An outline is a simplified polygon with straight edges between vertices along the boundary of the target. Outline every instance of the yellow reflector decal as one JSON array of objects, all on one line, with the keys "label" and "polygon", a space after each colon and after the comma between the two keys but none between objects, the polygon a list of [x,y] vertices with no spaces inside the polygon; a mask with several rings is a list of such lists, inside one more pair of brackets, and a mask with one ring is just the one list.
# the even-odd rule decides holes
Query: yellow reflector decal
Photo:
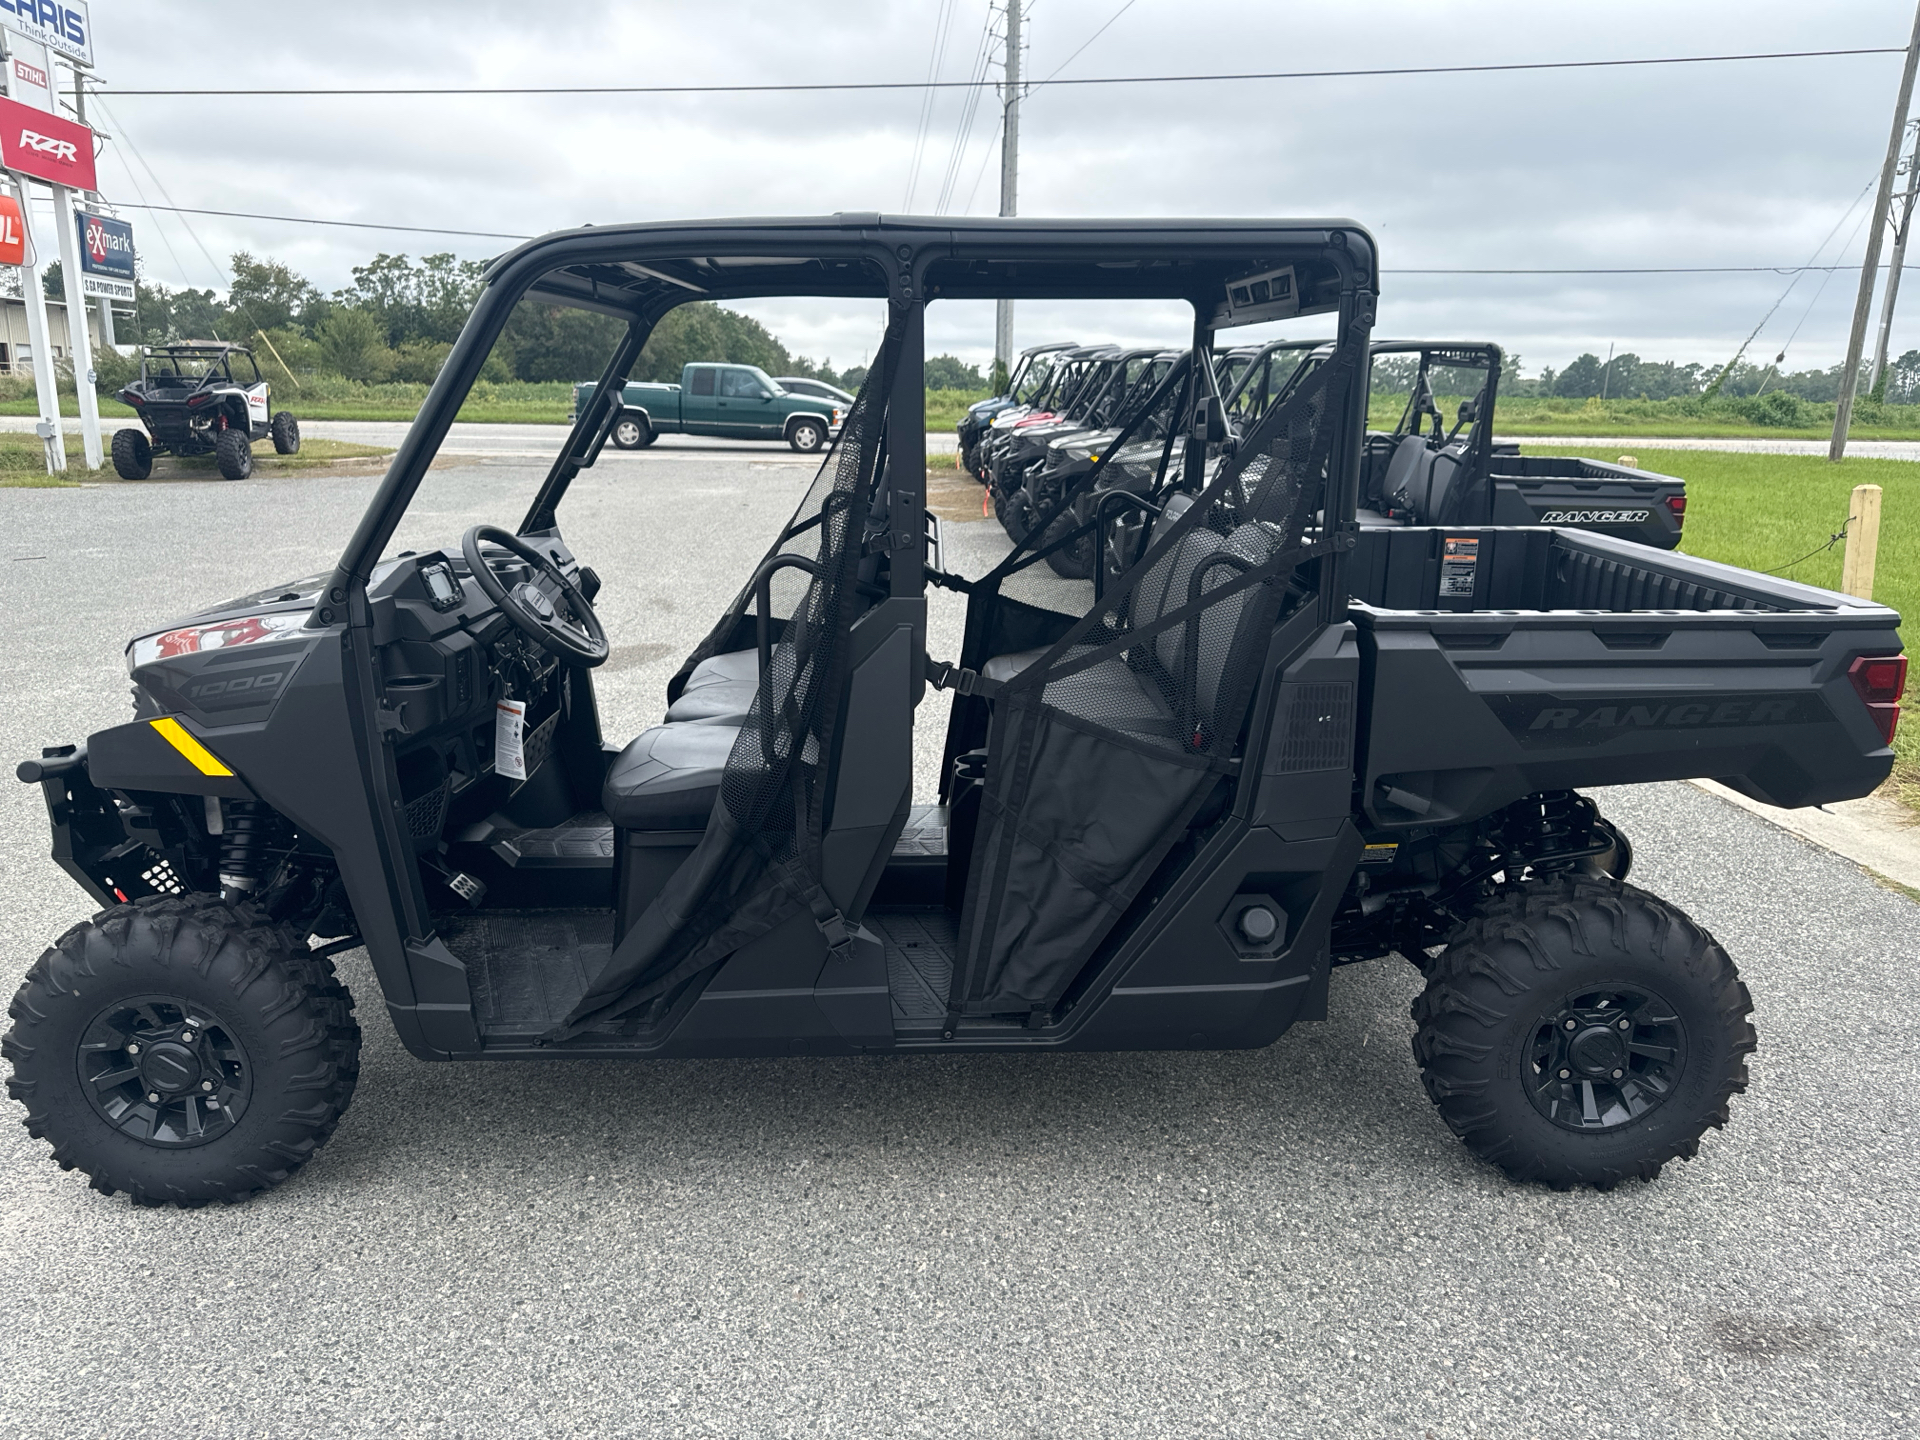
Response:
[{"label": "yellow reflector decal", "polygon": [[235,773],[226,766],[176,720],[170,717],[150,721],[154,729],[203,774],[211,776],[230,777]]}]

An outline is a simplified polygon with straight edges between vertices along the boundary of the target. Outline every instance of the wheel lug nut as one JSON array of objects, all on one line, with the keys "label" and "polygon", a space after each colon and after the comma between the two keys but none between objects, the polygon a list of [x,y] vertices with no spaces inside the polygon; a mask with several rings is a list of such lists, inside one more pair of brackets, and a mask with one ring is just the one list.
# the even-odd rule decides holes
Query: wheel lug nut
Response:
[{"label": "wheel lug nut", "polygon": [[190,1043],[194,1041],[195,1037],[195,1032],[191,1030],[186,1030],[182,1032],[181,1039],[184,1043]]},{"label": "wheel lug nut", "polygon": [[1611,1073],[1612,1078],[1617,1080],[1622,1078],[1625,1072],[1621,1069],[1614,1069]]},{"label": "wheel lug nut", "polygon": [[1630,1029],[1631,1025],[1630,1020],[1623,1018],[1618,1023],[1618,1028],[1624,1031]]},{"label": "wheel lug nut", "polygon": [[201,1090],[211,1092],[214,1088],[214,1082],[211,1080],[203,1080],[201,1083]]},{"label": "wheel lug nut", "polygon": [[1558,1073],[1560,1079],[1569,1079],[1571,1074],[1570,1070],[1562,1068]]},{"label": "wheel lug nut", "polygon": [[161,1096],[156,1092],[148,1092],[146,1098],[151,1103],[159,1103]]},{"label": "wheel lug nut", "polygon": [[1569,1031],[1574,1031],[1577,1027],[1577,1021],[1570,1018],[1564,1022],[1564,1028]]},{"label": "wheel lug nut", "polygon": [[138,1054],[141,1048],[138,1043],[130,1043],[125,1047],[128,1054]]}]

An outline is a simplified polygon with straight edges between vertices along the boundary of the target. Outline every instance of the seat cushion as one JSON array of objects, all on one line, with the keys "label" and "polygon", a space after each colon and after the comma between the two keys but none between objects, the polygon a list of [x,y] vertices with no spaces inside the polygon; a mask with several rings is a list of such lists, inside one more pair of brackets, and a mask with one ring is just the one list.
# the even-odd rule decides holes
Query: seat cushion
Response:
[{"label": "seat cushion", "polygon": [[[1046,686],[1043,701],[1115,730],[1153,738],[1168,738],[1178,735],[1178,722],[1155,681],[1130,669],[1123,658],[1113,656]],[[987,678],[1006,683],[1043,657],[1050,646],[990,658],[980,672]],[[1068,651],[1061,664],[1090,653],[1094,647],[1077,645]]]},{"label": "seat cushion", "polygon": [[704,830],[718,797],[725,767],[740,727],[715,724],[668,724],[645,731],[626,746],[610,765],[603,787],[602,805],[615,827],[637,830]]},{"label": "seat cushion", "polygon": [[748,650],[714,655],[703,661],[691,672],[680,696],[669,708],[665,717],[668,723],[684,722],[741,725],[745,723],[758,690],[758,650]]}]

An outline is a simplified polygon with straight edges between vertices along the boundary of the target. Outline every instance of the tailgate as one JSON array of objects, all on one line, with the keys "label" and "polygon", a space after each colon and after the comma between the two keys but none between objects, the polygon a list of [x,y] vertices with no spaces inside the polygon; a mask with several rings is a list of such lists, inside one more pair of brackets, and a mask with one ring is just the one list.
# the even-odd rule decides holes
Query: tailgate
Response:
[{"label": "tailgate", "polygon": [[1493,525],[1550,525],[1598,533],[1664,549],[1674,549],[1680,542],[1685,514],[1685,482],[1679,478],[1591,459],[1494,453],[1490,461],[1493,496]]}]

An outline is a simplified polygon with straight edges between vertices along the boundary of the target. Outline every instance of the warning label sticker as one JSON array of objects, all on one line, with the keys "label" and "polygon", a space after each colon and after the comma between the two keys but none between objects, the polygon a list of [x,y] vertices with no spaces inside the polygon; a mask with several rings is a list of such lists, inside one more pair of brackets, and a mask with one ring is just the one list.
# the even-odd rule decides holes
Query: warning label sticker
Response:
[{"label": "warning label sticker", "polygon": [[1444,542],[1438,593],[1441,599],[1472,599],[1475,592],[1479,539],[1474,537],[1447,537]]},{"label": "warning label sticker", "polygon": [[1361,865],[1391,864],[1397,856],[1398,842],[1366,843],[1360,861]]},{"label": "warning label sticker", "polygon": [[527,778],[523,752],[523,741],[525,702],[503,699],[496,703],[496,727],[494,753],[494,766],[497,774],[511,780],[523,781]]}]

